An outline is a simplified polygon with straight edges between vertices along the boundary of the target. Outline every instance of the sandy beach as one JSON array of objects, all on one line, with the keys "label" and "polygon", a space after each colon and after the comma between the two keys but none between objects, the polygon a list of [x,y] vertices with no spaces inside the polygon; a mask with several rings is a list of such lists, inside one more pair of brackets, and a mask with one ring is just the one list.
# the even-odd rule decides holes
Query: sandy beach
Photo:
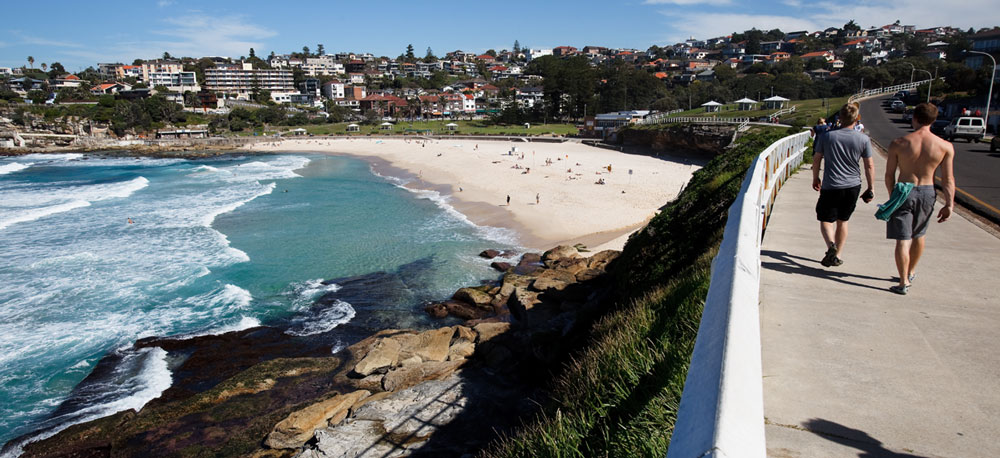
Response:
[{"label": "sandy beach", "polygon": [[640,228],[665,204],[674,198],[701,164],[698,160],[683,157],[634,155],[575,143],[543,143],[461,140],[385,139],[374,138],[340,139],[309,138],[255,144],[251,150],[262,152],[313,152],[354,156],[370,160],[378,174],[408,178],[407,188],[435,190],[448,197],[450,204],[476,224],[512,228],[520,234],[520,243],[527,248],[542,250],[561,244],[582,243],[592,249],[622,249],[630,233]]}]

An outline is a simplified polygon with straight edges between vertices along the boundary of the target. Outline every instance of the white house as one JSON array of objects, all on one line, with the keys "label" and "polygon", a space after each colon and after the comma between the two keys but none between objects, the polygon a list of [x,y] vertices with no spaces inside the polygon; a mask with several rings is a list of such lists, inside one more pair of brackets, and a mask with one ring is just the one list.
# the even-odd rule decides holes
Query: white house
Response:
[{"label": "white house", "polygon": [[553,49],[529,49],[527,53],[527,60],[530,61],[534,59],[539,58],[544,56],[553,55]]},{"label": "white house", "polygon": [[337,80],[333,80],[323,84],[321,91],[323,96],[329,99],[341,99],[345,98],[345,84]]},{"label": "white house", "polygon": [[464,94],[463,101],[463,112],[468,113],[476,113],[476,99],[474,94]]}]

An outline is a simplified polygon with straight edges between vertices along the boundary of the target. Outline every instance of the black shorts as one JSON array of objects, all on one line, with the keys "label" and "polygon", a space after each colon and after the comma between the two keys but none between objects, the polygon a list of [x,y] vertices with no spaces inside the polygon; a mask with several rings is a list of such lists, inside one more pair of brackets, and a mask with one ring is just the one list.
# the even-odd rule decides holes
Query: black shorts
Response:
[{"label": "black shorts", "polygon": [[855,187],[840,189],[821,189],[819,198],[816,205],[817,219],[822,222],[848,221],[855,209],[860,194],[861,184]]}]

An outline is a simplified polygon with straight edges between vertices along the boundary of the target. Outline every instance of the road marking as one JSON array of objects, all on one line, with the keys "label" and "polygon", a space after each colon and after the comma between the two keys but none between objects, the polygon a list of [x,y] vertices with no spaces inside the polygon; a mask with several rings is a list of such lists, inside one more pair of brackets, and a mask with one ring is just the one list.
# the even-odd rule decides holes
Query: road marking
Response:
[{"label": "road marking", "polygon": [[[1000,214],[1000,210],[992,206],[981,200],[969,193],[956,186],[956,191],[962,194],[966,197],[972,200],[976,203],[997,214]],[[940,177],[935,176],[935,181],[938,182],[942,181]]]}]

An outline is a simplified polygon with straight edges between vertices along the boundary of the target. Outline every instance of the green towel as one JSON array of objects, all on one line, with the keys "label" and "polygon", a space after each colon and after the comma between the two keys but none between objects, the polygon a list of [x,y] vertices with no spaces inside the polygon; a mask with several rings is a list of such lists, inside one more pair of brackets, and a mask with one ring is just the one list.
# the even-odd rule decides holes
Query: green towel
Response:
[{"label": "green towel", "polygon": [[914,183],[902,182],[896,183],[888,201],[878,206],[875,216],[878,220],[888,221],[893,213],[903,204],[914,187]]}]

